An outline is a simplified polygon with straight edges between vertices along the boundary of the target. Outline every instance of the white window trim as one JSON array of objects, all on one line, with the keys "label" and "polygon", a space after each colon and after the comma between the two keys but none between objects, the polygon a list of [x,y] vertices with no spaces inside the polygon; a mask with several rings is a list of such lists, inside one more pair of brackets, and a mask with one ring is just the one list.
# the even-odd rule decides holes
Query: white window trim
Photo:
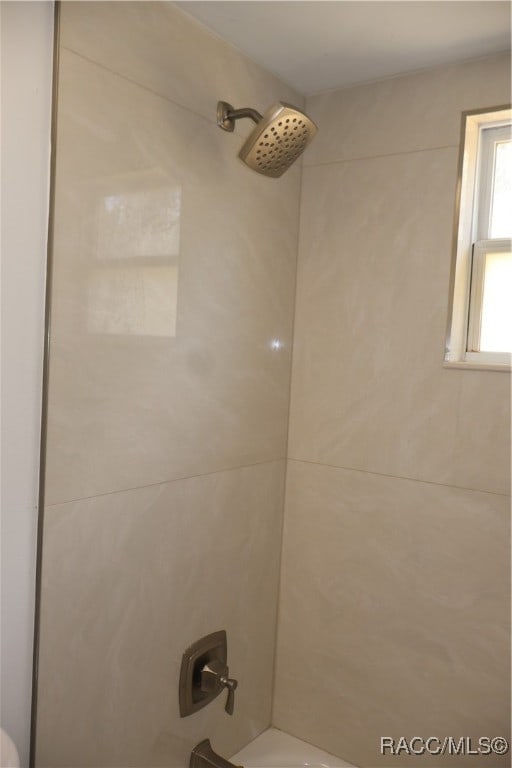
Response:
[{"label": "white window trim", "polygon": [[[473,325],[469,328],[468,317],[470,302],[470,287],[475,285],[475,280],[470,280],[473,262],[473,245],[485,226],[485,219],[474,216],[474,204],[479,175],[477,165],[477,150],[481,127],[492,123],[495,127],[504,123],[503,110],[510,110],[510,104],[495,108],[465,112],[462,117],[461,137],[454,230],[452,270],[450,284],[450,300],[444,365],[448,368],[478,369],[511,372],[511,355],[507,353],[495,353],[475,351],[468,351],[468,339],[473,346],[474,335],[479,318],[473,320]],[[481,250],[476,253],[475,269],[482,268]],[[511,241],[499,240],[492,240],[493,246]]]},{"label": "white window trim", "polygon": [[[494,147],[496,141],[510,139],[510,130],[508,124],[500,121],[487,128],[483,128],[480,135],[481,138],[479,152],[480,167],[476,170],[477,176],[476,187],[482,184],[482,188],[476,190],[475,199],[475,206],[478,215],[474,216],[475,224],[473,234],[473,241],[487,239],[489,228],[489,219],[491,218],[492,182],[495,158]],[[477,198],[486,203],[477,206]]]}]

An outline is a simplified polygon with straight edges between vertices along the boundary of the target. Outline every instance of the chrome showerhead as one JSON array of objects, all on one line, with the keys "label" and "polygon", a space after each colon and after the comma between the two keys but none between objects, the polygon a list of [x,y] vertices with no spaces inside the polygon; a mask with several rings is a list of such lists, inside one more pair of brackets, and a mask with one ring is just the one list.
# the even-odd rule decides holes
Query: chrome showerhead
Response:
[{"label": "chrome showerhead", "polygon": [[233,131],[236,120],[247,116],[257,124],[244,143],[238,156],[252,169],[266,176],[279,177],[288,169],[310,143],[317,131],[316,124],[302,112],[291,105],[281,102],[272,105],[262,117],[256,110],[248,108],[236,110],[227,102],[218,102],[217,115],[217,124],[226,131]]}]

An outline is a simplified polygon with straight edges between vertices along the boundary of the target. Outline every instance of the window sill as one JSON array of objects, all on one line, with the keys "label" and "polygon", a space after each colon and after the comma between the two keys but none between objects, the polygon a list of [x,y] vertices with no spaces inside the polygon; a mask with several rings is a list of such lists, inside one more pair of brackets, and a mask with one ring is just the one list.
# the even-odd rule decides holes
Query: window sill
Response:
[{"label": "window sill", "polygon": [[443,361],[443,367],[448,369],[469,370],[475,370],[499,372],[511,373],[512,370],[510,365],[506,364],[489,364],[465,361]]}]

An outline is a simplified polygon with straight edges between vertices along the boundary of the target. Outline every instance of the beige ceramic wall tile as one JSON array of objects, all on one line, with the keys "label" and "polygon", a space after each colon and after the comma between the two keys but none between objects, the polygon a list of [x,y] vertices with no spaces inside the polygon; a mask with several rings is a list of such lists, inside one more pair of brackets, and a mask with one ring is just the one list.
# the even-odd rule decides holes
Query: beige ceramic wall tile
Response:
[{"label": "beige ceramic wall tile", "polygon": [[511,484],[511,379],[509,374],[486,371],[465,371],[461,377],[461,390],[459,399],[454,460],[454,482],[459,486],[493,490],[500,493],[510,494]]},{"label": "beige ceramic wall tile", "polygon": [[321,128],[304,159],[306,165],[444,146],[458,146],[462,111],[510,103],[510,54],[503,54],[492,58],[467,62],[452,66],[399,77],[352,88],[327,92],[307,99],[307,112]]},{"label": "beige ceramic wall tile", "polygon": [[[472,416],[458,407],[462,372],[442,368],[451,254],[452,219],[457,151],[451,148],[399,156],[385,157],[305,169],[304,176],[295,331],[289,457],[388,474],[456,484],[454,457],[461,435],[461,425]],[[484,484],[484,490],[503,490],[494,473],[474,479]],[[501,414],[502,404],[492,401]]]},{"label": "beige ceramic wall tile", "polygon": [[[283,493],[283,461],[47,508],[45,521],[37,752],[36,765],[41,768],[179,766],[187,765],[190,751],[202,738],[210,737],[215,748],[229,757],[270,724],[270,719]],[[234,717],[229,717],[224,711],[225,696],[196,714],[180,720],[178,709],[178,684],[181,656],[186,647],[201,636],[223,628],[227,630],[230,673],[239,680]]]},{"label": "beige ceramic wall tile", "polygon": [[[283,100],[302,106],[304,98],[291,88],[241,54],[237,49],[221,40],[192,18],[169,2],[62,2],[62,45],[75,51],[191,110],[215,123],[217,100],[225,100],[237,107],[249,106],[264,112],[274,101]],[[243,121],[242,126],[253,125],[248,121]]]},{"label": "beige ceramic wall tile", "polygon": [[278,181],[253,173],[237,159],[238,137],[222,132],[216,126],[68,51],[62,52],[58,144],[47,477],[47,501],[54,503],[285,456],[300,173],[296,168]]},{"label": "beige ceramic wall tile", "polygon": [[[510,498],[291,461],[288,468],[274,716],[275,726],[361,766],[402,765],[405,758],[379,758],[380,736],[510,736]],[[479,766],[509,765],[509,758],[480,757]],[[427,764],[447,767],[449,761],[442,757]]]}]

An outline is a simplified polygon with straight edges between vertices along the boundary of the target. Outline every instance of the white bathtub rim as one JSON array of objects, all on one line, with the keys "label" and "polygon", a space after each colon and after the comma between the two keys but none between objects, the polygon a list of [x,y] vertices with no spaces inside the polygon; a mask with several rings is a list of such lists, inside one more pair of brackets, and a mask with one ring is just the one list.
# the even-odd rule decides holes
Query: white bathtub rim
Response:
[{"label": "white bathtub rim", "polygon": [[324,751],[281,730],[271,727],[262,733],[230,759],[231,761],[246,768],[357,768],[340,758]]}]

